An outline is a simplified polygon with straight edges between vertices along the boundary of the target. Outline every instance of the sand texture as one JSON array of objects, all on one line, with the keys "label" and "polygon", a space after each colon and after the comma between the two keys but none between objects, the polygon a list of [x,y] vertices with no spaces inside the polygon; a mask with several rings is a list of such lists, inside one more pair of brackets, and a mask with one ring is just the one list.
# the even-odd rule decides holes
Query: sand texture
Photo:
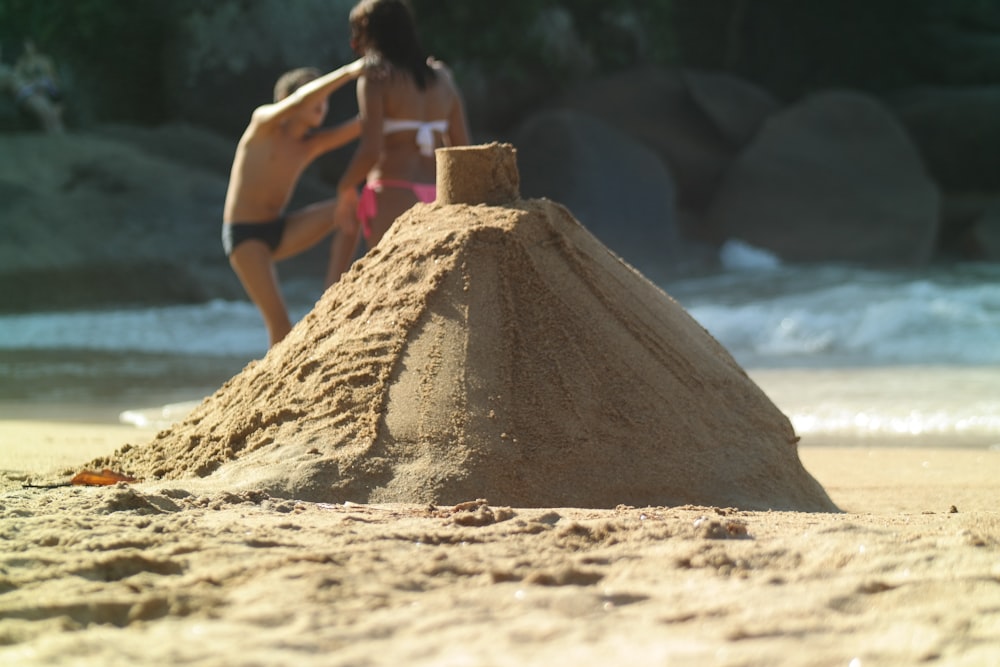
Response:
[{"label": "sand texture", "polygon": [[[442,204],[417,206],[262,360],[252,363],[174,425],[158,433],[69,423],[0,420],[0,472],[0,665],[104,667],[164,666],[485,667],[645,665],[862,667],[873,665],[994,665],[1000,663],[1000,481],[1000,450],[799,446],[790,423],[730,355],[675,302],[614,256],[554,202],[511,200],[498,205]],[[77,459],[140,477],[139,483],[97,487],[66,486]]]},{"label": "sand texture", "polygon": [[721,346],[672,299],[606,249],[560,206],[542,199],[497,206],[420,205],[397,221],[378,247],[357,263],[283,342],[208,398],[189,418],[145,444],[129,447],[95,463],[150,481],[216,476],[232,491],[259,490],[274,496],[322,502],[457,502],[483,497],[505,505],[597,507],[700,504],[757,509],[836,510],[822,489],[801,465],[791,424]]},{"label": "sand texture", "polygon": [[[215,488],[192,493],[183,487],[21,488],[19,480],[46,478],[41,474],[0,473],[0,665],[108,667],[196,665],[200,667],[408,665],[412,666],[643,665],[722,666],[995,665],[1000,659],[1000,514],[997,510],[999,452],[966,450],[813,448],[802,448],[803,461],[845,513],[761,512],[712,507],[510,508],[476,502],[458,506],[323,504]],[[21,422],[14,427],[23,442],[51,442],[51,424]],[[57,438],[58,459],[70,453]]]}]

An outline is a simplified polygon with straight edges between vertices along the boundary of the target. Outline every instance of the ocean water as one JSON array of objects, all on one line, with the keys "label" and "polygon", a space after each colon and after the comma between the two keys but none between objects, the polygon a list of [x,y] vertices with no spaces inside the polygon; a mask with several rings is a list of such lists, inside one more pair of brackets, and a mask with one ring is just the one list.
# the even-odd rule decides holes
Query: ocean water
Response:
[{"label": "ocean water", "polygon": [[[732,246],[724,256],[729,268],[713,274],[669,282],[661,286],[724,345],[790,419],[804,442],[923,444],[1000,448],[1000,265],[976,264],[908,270],[877,270],[846,266],[789,266],[751,249]],[[138,407],[176,399],[199,398],[266,351],[266,336],[257,310],[248,302],[217,301],[198,305],[95,311],[0,315],[0,401],[69,402],[96,399]],[[318,296],[299,289],[289,300],[296,319],[308,312]]]}]

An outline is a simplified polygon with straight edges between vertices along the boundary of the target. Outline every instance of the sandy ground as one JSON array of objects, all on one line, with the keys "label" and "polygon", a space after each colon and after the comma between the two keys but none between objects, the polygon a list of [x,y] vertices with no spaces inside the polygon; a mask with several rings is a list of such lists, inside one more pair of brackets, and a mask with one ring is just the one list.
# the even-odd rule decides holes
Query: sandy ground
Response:
[{"label": "sandy ground", "polygon": [[316,504],[201,488],[194,493],[177,481],[165,486],[25,488],[24,482],[43,480],[128,442],[143,442],[153,432],[121,425],[7,419],[0,428],[0,665],[550,665],[912,665],[1000,665],[1000,452],[979,449],[801,446],[801,460],[845,512],[838,514],[745,511],[704,507],[587,509],[571,508],[503,508],[480,502],[451,507]]}]

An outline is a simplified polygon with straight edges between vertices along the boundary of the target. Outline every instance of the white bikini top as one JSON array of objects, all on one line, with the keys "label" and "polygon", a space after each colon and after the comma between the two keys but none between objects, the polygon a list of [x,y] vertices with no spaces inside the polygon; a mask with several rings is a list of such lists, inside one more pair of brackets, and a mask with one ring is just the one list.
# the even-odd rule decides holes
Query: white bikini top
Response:
[{"label": "white bikini top", "polygon": [[423,156],[433,156],[435,143],[434,132],[445,133],[448,128],[448,120],[430,121],[423,121],[400,119],[383,119],[383,133],[387,134],[399,131],[416,130],[416,142]]}]

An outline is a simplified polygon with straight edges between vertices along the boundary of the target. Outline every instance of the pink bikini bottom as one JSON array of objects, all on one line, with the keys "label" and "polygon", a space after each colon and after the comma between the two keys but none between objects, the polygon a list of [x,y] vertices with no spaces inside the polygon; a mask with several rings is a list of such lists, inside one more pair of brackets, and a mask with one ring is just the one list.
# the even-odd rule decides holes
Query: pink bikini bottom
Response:
[{"label": "pink bikini bottom", "polygon": [[367,182],[361,192],[358,203],[356,213],[366,239],[370,238],[371,234],[370,221],[377,215],[377,206],[376,193],[386,187],[410,189],[419,201],[425,203],[433,202],[436,198],[436,185],[417,183],[402,180],[380,179]]}]

